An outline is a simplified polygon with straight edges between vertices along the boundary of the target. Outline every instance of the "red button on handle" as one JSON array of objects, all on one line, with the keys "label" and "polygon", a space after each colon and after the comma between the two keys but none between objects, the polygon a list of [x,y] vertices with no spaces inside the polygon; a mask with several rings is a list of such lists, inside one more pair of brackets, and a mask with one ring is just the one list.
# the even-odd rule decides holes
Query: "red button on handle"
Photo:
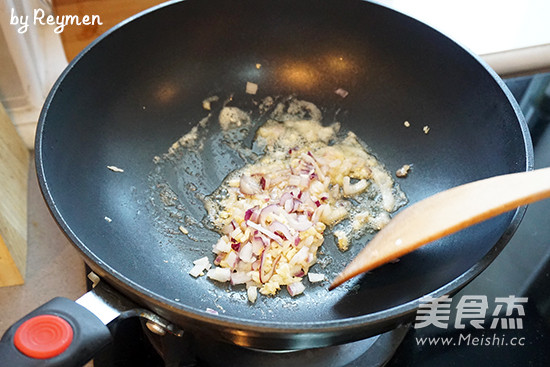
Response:
[{"label": "red button on handle", "polygon": [[39,315],[27,320],[19,326],[14,335],[14,344],[19,351],[29,357],[37,359],[48,359],[59,355],[67,349],[73,340],[73,330],[70,324],[62,318],[54,315]]}]

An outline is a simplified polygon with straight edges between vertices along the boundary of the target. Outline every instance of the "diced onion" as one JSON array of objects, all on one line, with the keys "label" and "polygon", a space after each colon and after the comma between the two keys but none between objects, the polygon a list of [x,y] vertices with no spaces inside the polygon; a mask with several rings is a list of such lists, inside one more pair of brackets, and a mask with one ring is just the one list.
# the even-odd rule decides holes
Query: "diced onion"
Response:
[{"label": "diced onion", "polygon": [[255,286],[250,286],[247,288],[247,292],[248,300],[252,303],[254,303],[256,301],[257,297],[257,287]]},{"label": "diced onion", "polygon": [[308,272],[308,279],[311,283],[315,283],[324,281],[326,279],[324,274]]},{"label": "diced onion", "polygon": [[277,221],[273,221],[275,222],[272,222],[268,229],[272,232],[274,233],[278,232],[283,235],[285,239],[289,240],[292,242],[294,241],[294,237],[287,226]]},{"label": "diced onion", "polygon": [[234,268],[236,265],[238,260],[238,256],[235,251],[230,251],[227,255],[225,259],[225,260],[227,264],[230,268]]},{"label": "diced onion", "polygon": [[283,240],[282,238],[271,231],[265,228],[258,224],[254,223],[250,221],[246,221],[247,225],[255,229],[264,234],[270,238],[274,240],[280,244],[282,244]]},{"label": "diced onion", "polygon": [[197,277],[199,277],[203,272],[205,270],[204,267],[203,267],[199,265],[195,265],[189,272],[190,275],[196,278]]},{"label": "diced onion", "polygon": [[309,248],[305,246],[304,246],[291,258],[290,263],[291,264],[298,264],[303,263],[308,260]]},{"label": "diced onion", "polygon": [[205,312],[206,310],[206,312],[214,315],[218,315],[219,313],[219,312],[211,308],[206,308]]},{"label": "diced onion", "polygon": [[359,180],[359,181],[354,184],[351,184],[351,182],[350,177],[346,176],[343,179],[343,191],[344,195],[349,196],[355,195],[360,193],[364,191],[368,186],[368,182],[364,179]]},{"label": "diced onion", "polygon": [[209,261],[208,257],[204,256],[204,257],[198,259],[194,261],[193,262],[194,265],[204,266],[205,268],[210,265],[210,261]]},{"label": "diced onion", "polygon": [[201,258],[194,261],[193,262],[194,266],[193,267],[189,272],[189,274],[196,278],[197,277],[204,274],[203,273],[204,271],[210,269],[211,267],[210,261],[209,260],[207,256]]},{"label": "diced onion", "polygon": [[289,284],[287,286],[288,293],[293,297],[300,294],[304,292],[305,288],[304,284],[300,281],[301,282],[297,282]]},{"label": "diced onion", "polygon": [[247,273],[243,272],[235,272],[231,273],[231,284],[234,285],[243,284],[248,282],[251,280],[251,276]]},{"label": "diced onion", "polygon": [[257,181],[249,175],[243,174],[240,179],[239,186],[240,191],[245,194],[252,195],[258,194],[262,192],[262,189]]},{"label": "diced onion", "polygon": [[251,262],[251,261],[253,257],[253,247],[251,243],[249,242],[248,242],[240,249],[239,256],[241,260],[248,263]]},{"label": "diced onion", "polygon": [[231,251],[231,244],[227,241],[226,241],[225,237],[221,237],[216,244],[213,249],[213,252],[217,253],[217,254]]},{"label": "diced onion", "polygon": [[206,274],[208,278],[221,282],[226,282],[230,281],[231,277],[231,269],[227,268],[216,267],[211,269]]}]

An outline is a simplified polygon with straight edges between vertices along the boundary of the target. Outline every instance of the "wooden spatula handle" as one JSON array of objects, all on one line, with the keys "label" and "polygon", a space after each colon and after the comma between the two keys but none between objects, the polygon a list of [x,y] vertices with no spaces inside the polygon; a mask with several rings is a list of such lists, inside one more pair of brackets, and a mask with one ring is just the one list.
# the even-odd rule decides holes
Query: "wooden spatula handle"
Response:
[{"label": "wooden spatula handle", "polygon": [[530,203],[550,197],[550,168],[504,175],[473,182],[444,191],[425,199],[406,208],[395,216],[366,246],[344,270],[338,275],[329,288],[334,288],[351,278],[402,256],[414,250],[423,245],[498,215]]}]

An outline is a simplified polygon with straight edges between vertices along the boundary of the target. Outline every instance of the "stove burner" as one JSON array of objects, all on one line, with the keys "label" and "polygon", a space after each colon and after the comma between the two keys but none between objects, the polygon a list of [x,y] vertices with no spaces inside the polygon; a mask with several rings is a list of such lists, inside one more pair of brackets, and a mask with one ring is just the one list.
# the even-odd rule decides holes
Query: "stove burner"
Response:
[{"label": "stove burner", "polygon": [[402,325],[388,332],[362,340],[340,345],[314,349],[279,351],[262,350],[242,347],[212,340],[202,336],[185,333],[182,338],[169,334],[162,336],[151,333],[139,318],[130,318],[120,321],[113,332],[114,343],[109,346],[94,359],[93,367],[117,367],[121,366],[144,367],[231,367],[235,366],[290,367],[380,367],[386,365],[393,356],[410,329],[410,325]]},{"label": "stove burner", "polygon": [[199,362],[198,366],[219,367],[248,366],[277,367],[281,366],[290,367],[328,366],[333,367],[375,367],[384,366],[393,355],[408,331],[410,325],[404,325],[385,333],[367,339],[340,345],[321,348],[295,351],[267,351],[240,347],[210,340],[198,340],[195,351]]}]

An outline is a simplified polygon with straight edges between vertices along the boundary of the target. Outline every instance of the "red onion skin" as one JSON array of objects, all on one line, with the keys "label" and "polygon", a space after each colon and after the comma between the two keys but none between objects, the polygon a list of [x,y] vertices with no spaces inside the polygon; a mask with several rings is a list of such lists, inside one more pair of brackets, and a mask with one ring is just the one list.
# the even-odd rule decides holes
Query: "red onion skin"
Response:
[{"label": "red onion skin", "polygon": [[260,213],[259,206],[257,205],[249,209],[245,212],[244,219],[245,222],[249,220],[250,220],[253,222],[258,223],[258,220],[260,216]]},{"label": "red onion skin", "polygon": [[281,257],[281,255],[278,256],[273,262],[272,267],[269,273],[264,275],[263,272],[263,267],[265,260],[265,253],[268,252],[264,250],[263,254],[262,252],[262,257],[259,269],[259,275],[260,281],[262,284],[266,283],[270,280],[274,273],[278,262]]},{"label": "red onion skin", "polygon": [[281,196],[279,201],[279,205],[284,205],[284,203],[288,200],[293,198],[292,194],[289,192],[284,192]]},{"label": "red onion skin", "polygon": [[265,235],[271,239],[275,241],[281,245],[283,244],[283,239],[278,235],[274,233],[268,229],[259,224],[253,223],[250,221],[245,222],[252,228],[257,230]]},{"label": "red onion skin", "polygon": [[289,213],[293,212],[294,208],[294,203],[292,198],[291,198],[284,202],[284,209]]},{"label": "red onion skin", "polygon": [[288,240],[292,240],[293,238],[289,228],[283,224],[277,221],[275,221],[267,228],[271,231],[276,234],[279,234],[284,239]]},{"label": "red onion skin", "polygon": [[270,204],[262,209],[259,216],[259,223],[263,225],[264,226],[266,226],[266,220],[268,215],[272,213],[279,208],[279,206],[275,204]]},{"label": "red onion skin", "polygon": [[255,271],[260,269],[261,265],[261,260],[259,260],[261,259],[257,260],[253,263],[252,264],[251,269]]}]

